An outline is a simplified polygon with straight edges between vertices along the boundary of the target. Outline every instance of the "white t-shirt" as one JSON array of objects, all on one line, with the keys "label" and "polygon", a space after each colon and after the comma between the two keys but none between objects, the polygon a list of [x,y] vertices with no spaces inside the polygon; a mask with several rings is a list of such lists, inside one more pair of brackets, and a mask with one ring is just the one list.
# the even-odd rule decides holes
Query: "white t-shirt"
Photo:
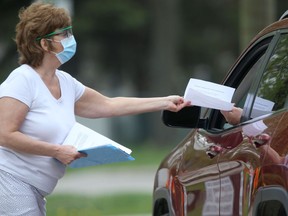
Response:
[{"label": "white t-shirt", "polygon": [[[5,97],[11,97],[20,101],[28,106],[29,110],[20,129],[21,132],[34,139],[48,142],[52,144],[62,144],[69,131],[75,123],[74,104],[84,94],[85,86],[67,73],[57,70],[56,74],[60,82],[61,96],[58,100],[53,96],[36,71],[28,65],[22,65],[16,68],[0,86],[0,98]],[[47,193],[51,193],[55,187],[58,180],[64,175],[66,166],[54,158],[17,152],[10,149],[0,146],[0,169],[10,173],[17,177],[23,181],[30,184]]]}]

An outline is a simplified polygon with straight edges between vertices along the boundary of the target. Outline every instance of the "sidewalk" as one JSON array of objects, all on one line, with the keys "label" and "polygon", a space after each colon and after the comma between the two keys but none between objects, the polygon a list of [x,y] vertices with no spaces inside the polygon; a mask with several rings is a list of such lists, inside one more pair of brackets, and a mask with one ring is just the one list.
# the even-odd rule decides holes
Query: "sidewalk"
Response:
[{"label": "sidewalk", "polygon": [[118,193],[146,193],[152,195],[154,181],[154,177],[157,168],[153,167],[139,167],[135,168],[124,169],[124,168],[115,169],[85,170],[80,170],[76,172],[69,172],[59,181],[57,186],[52,194],[56,195],[63,194],[68,194],[90,196],[99,196],[104,194],[107,195]]}]

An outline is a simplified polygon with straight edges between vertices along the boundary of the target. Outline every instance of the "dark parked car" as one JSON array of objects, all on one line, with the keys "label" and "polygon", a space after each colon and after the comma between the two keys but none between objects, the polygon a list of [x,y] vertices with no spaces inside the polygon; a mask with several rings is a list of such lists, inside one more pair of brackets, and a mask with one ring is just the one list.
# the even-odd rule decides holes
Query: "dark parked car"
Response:
[{"label": "dark parked car", "polygon": [[229,71],[222,84],[236,89],[232,100],[236,107],[241,107],[243,111],[240,123],[236,125],[229,125],[219,110],[202,108],[195,106],[188,107],[177,113],[165,111],[161,115],[166,126],[175,127],[192,128],[190,132],[182,142],[178,144],[162,162],[155,177],[153,196],[153,216],[163,215],[172,216],[212,215],[231,216],[241,215],[262,216],[284,216],[288,214],[288,109],[288,20],[283,15],[280,20],[267,27],[256,36]]}]

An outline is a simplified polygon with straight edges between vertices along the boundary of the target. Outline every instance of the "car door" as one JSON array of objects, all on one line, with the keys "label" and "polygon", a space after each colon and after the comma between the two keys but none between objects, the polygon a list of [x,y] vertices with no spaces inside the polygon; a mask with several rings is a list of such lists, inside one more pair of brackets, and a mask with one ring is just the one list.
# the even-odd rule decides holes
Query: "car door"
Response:
[{"label": "car door", "polygon": [[[254,176],[244,174],[243,169],[249,173],[253,167],[258,167],[261,163],[262,158],[259,151],[250,144],[249,140],[243,138],[241,126],[235,127],[228,125],[219,110],[209,110],[208,113],[209,116],[208,129],[199,129],[197,133],[210,144],[205,153],[212,158],[217,158],[217,168],[219,172],[218,179],[210,181],[205,183],[206,195],[210,198],[205,201],[202,210],[202,215],[237,215],[242,211],[243,201],[243,191],[249,185]],[[249,90],[256,78],[260,73],[266,60],[265,58],[267,54],[272,48],[274,43],[273,36],[270,36],[257,41],[238,61],[232,69],[225,81],[225,85],[236,88],[233,100],[236,106],[243,108],[249,94]],[[247,165],[244,159],[240,158],[242,153],[254,163]],[[239,159],[235,158],[235,152],[242,152],[238,154]]]},{"label": "car door", "polygon": [[[201,129],[195,130],[191,136],[192,139],[183,144],[185,149],[181,158],[181,163],[178,168],[177,179],[178,185],[183,186],[182,193],[185,196],[176,196],[182,198],[175,201],[180,203],[178,206],[185,204],[185,211],[180,215],[233,215],[239,206],[233,207],[233,202],[240,202],[240,190],[234,190],[234,184],[240,185],[239,179],[243,169],[246,169],[246,165],[240,160],[221,159],[222,154],[226,155],[226,149],[231,150],[243,143],[242,127],[233,127],[225,124],[224,118],[220,111],[211,109],[207,111],[206,116],[209,116],[208,125]],[[243,107],[251,86],[254,80],[265,61],[266,53],[269,52],[269,46],[274,43],[271,36],[265,38],[255,43],[254,47],[249,49],[236,64],[226,79],[225,84],[237,88],[235,92],[234,102]],[[250,154],[255,158],[255,167],[259,166],[260,162],[258,150]]]},{"label": "car door", "polygon": [[[241,119],[242,124],[234,127],[224,122],[222,137],[218,143],[223,149],[219,155],[218,165],[220,174],[221,194],[219,208],[220,215],[248,215],[249,213],[254,175],[256,169],[261,166],[262,162],[264,159],[264,153],[254,145],[253,137],[259,134],[253,134],[253,127],[256,123],[259,128],[261,125],[258,121],[244,124],[252,118],[249,115],[251,106],[253,106],[248,102],[252,102],[255,94],[255,89],[264,70],[268,60],[276,44],[277,39],[274,35],[272,36],[262,38],[255,42],[248,52],[243,57],[238,63],[234,70],[230,74],[225,84],[228,85],[232,85],[236,88],[233,100],[235,106],[243,109],[243,113]],[[218,117],[216,113],[216,118],[222,118],[222,116]],[[233,77],[241,76],[241,78],[235,78]],[[217,126],[221,127],[218,121]],[[257,129],[255,133],[258,133]]]},{"label": "car door", "polygon": [[[243,141],[242,131],[242,127],[233,127],[225,124],[224,116],[218,110],[208,110],[206,116],[209,116],[208,126],[194,131],[191,139],[183,145],[186,147],[181,159],[181,163],[178,169],[177,178],[179,182],[178,184],[182,185],[185,196],[180,196],[182,201],[177,201],[185,204],[186,211],[183,215],[208,215],[212,216],[219,215],[234,215],[235,212],[239,212],[242,205],[238,193],[240,189],[234,190],[234,183],[237,187],[242,183],[240,182],[243,174],[243,170],[248,170],[247,165],[240,160],[233,160],[221,159],[222,154],[226,154],[226,150],[236,149],[239,146],[253,146],[246,140]],[[230,86],[236,88],[235,95],[233,99],[237,106],[243,107],[251,86],[265,61],[265,55],[269,50],[269,45],[274,44],[272,35],[257,41],[238,61],[227,77],[225,83]],[[257,149],[253,149],[250,158],[254,157],[253,167],[258,167],[261,163],[259,157],[260,154]],[[234,202],[240,202],[240,205],[234,207]],[[250,184],[252,177],[244,183]],[[193,154],[193,160],[190,159]]]},{"label": "car door", "polygon": [[[287,55],[288,51],[288,33],[284,30],[278,32],[277,39],[278,37],[277,43],[270,57],[261,79],[255,95],[255,98],[251,106],[247,105],[247,110],[245,114],[251,118],[258,118],[259,115],[262,115],[272,110],[273,114],[263,119],[262,124],[265,130],[253,139],[259,142],[259,138],[264,137],[268,141],[262,143],[260,139],[260,145],[257,146],[264,153],[262,164],[256,171],[258,181],[254,183],[254,188],[255,194],[251,194],[254,196],[253,211],[254,215],[264,216],[268,215],[277,216],[288,215],[288,195],[287,191],[288,187],[288,170],[287,166],[288,142],[288,115],[287,111],[288,103],[288,59]],[[248,107],[252,108],[249,111]]]},{"label": "car door", "polygon": [[[276,155],[286,155],[287,147],[282,147],[287,145],[287,139],[284,133],[288,131],[283,125],[287,125],[286,119],[287,91],[288,78],[287,63],[286,57],[288,52],[288,35],[279,31],[275,35],[264,39],[260,39],[239,62],[235,70],[231,72],[226,82],[226,85],[233,84],[228,82],[235,80],[235,73],[245,74],[236,89],[234,100],[236,106],[244,108],[241,123],[237,126],[231,126],[224,124],[223,129],[211,136],[221,148],[219,155],[218,166],[220,174],[220,190],[219,211],[220,215],[267,215],[282,215],[286,199],[277,200],[275,205],[276,194],[285,196],[285,190],[287,189],[286,170],[287,166],[281,166],[276,173],[274,165],[278,165],[285,162],[273,161]],[[271,192],[271,187],[269,188],[269,193],[265,193],[266,197],[263,201],[267,201],[274,194],[269,206],[273,207],[275,214],[265,211],[257,210],[258,206],[262,205],[264,191],[258,196],[259,189],[261,192],[263,187],[267,185],[267,181],[274,186],[281,183],[282,179],[282,184],[281,189],[284,188],[284,192],[278,189]],[[222,127],[221,115],[216,111],[211,113],[211,120],[216,119],[214,126],[212,120],[210,124],[210,129]],[[249,69],[247,70],[236,70],[240,67]],[[278,181],[275,180],[275,174],[278,178]],[[281,142],[278,141],[281,136],[282,138]]]},{"label": "car door", "polygon": [[[194,128],[187,136],[164,160],[155,179],[155,191],[161,192],[165,191],[165,195],[158,193],[154,197],[156,205],[155,209],[160,209],[159,214],[180,215],[236,215],[275,215],[279,216],[286,215],[288,199],[287,190],[288,179],[287,168],[288,161],[287,152],[288,117],[286,105],[287,86],[288,82],[286,68],[287,44],[288,40],[285,22],[282,26],[278,23],[262,31],[238,59],[224,80],[223,84],[236,88],[232,102],[243,110],[239,125],[229,125],[219,110],[209,109],[204,113],[201,107],[193,106],[185,108],[177,113],[167,111],[163,111],[162,119],[165,125],[177,127]],[[166,181],[162,181],[164,175]]]}]

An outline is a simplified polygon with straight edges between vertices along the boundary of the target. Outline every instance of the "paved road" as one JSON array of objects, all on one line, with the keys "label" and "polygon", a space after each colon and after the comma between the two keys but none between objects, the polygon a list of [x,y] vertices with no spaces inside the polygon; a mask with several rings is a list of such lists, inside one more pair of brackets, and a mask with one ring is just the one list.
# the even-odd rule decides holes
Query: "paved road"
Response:
[{"label": "paved road", "polygon": [[154,181],[154,176],[156,171],[156,167],[137,167],[137,169],[133,168],[133,169],[122,168],[116,169],[96,169],[91,171],[84,170],[80,170],[76,172],[69,172],[59,181],[57,186],[52,194],[70,194],[90,196],[96,196],[105,194],[126,193],[145,193],[152,194],[153,187]]}]

